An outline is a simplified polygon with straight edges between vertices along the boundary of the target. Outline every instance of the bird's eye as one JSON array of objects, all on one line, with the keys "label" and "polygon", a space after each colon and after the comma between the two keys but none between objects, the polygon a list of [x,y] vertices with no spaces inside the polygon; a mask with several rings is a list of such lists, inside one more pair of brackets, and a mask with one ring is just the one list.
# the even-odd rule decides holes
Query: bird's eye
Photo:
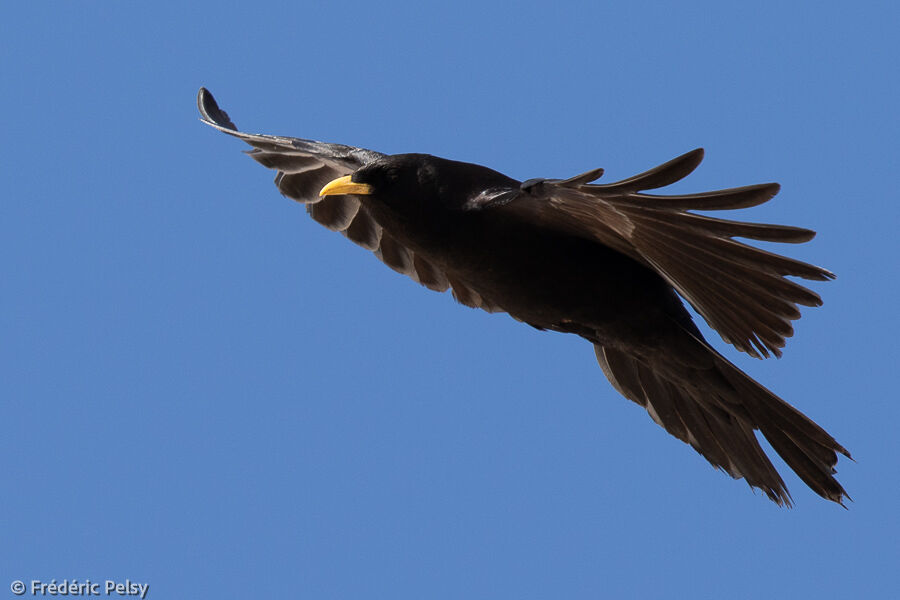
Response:
[{"label": "bird's eye", "polygon": [[391,168],[387,170],[385,175],[388,182],[395,182],[400,178],[399,170],[395,168]]}]

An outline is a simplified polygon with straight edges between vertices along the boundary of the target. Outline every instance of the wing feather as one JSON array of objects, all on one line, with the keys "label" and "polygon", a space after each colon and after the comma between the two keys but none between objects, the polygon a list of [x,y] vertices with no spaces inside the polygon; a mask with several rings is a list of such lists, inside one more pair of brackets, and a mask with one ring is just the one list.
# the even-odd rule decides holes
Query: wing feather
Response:
[{"label": "wing feather", "polygon": [[348,195],[326,196],[322,201],[307,205],[307,210],[313,219],[333,231],[343,232],[347,230],[361,209],[361,205],[358,199]]},{"label": "wing feather", "polygon": [[253,159],[267,167],[278,171],[275,181],[280,191],[289,198],[305,203],[316,203],[320,201],[318,193],[325,184],[336,178],[349,174],[368,163],[384,156],[380,153],[362,148],[291,137],[247,133],[239,131],[226,112],[219,107],[211,93],[202,87],[198,95],[198,107],[203,122],[229,135],[239,138],[253,147],[248,153]]},{"label": "wing feather", "polygon": [[353,242],[370,251],[375,251],[379,246],[382,234],[382,228],[369,213],[365,207],[361,207],[360,211],[356,215],[347,228],[343,233]]},{"label": "wing feather", "polygon": [[635,191],[640,191],[664,187],[682,179],[695,170],[703,160],[704,152],[702,148],[698,148],[642,173],[614,183],[594,186],[604,190],[610,194],[620,194]]},{"label": "wing feather", "polygon": [[753,433],[754,426],[749,416],[742,416],[741,411],[724,409],[725,401],[719,398],[711,399],[709,391],[700,392],[698,388],[686,385],[683,380],[667,377],[663,372],[626,351],[594,345],[599,364],[614,386],[627,398],[644,407],[655,421],[675,437],[690,445],[713,466],[726,472],[734,478],[744,478],[749,485],[761,489],[767,496],[780,505],[791,506],[791,498],[784,482],[771,462],[766,456]]},{"label": "wing feather", "polygon": [[798,243],[811,240],[815,232],[803,228],[728,220],[687,212],[691,210],[721,210],[747,208],[766,202],[780,190],[778,184],[762,184],[695,194],[666,196],[640,193],[671,184],[693,171],[702,160],[703,152],[698,149],[636,176],[610,184],[587,184],[580,176],[567,180],[550,180],[521,192],[514,200],[496,208],[515,217],[597,241],[626,254],[659,272],[725,340],[753,356],[780,355],[786,339],[794,333],[791,322],[801,316],[797,305],[821,306],[819,295],[786,277],[792,276],[810,280],[832,280],[835,275],[824,269],[743,243],[733,238],[744,238],[771,242]]}]

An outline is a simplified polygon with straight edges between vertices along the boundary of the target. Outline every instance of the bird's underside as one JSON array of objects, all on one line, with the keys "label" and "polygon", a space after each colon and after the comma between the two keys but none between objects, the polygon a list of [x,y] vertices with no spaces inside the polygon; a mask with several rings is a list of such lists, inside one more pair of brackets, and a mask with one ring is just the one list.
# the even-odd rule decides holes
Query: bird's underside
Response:
[{"label": "bird's underside", "polygon": [[[592,184],[603,173],[599,169],[565,180],[532,180],[522,183],[485,168],[423,155],[390,156],[359,148],[300,139],[240,132],[205,89],[201,89],[197,104],[206,123],[253,146],[248,155],[277,172],[275,183],[283,194],[304,204],[315,220],[369,250],[391,268],[438,292],[450,289],[459,303],[493,312],[503,312],[541,329],[574,333],[592,342],[602,371],[623,396],[645,407],[653,419],[671,434],[692,446],[712,464],[760,489],[781,506],[792,503],[785,484],[759,445],[753,430],[760,430],[775,450],[813,491],[840,504],[847,494],[833,476],[838,452],[850,457],[846,450],[819,426],[738,369],[707,344],[678,297],[685,298],[726,341],[754,356],[780,355],[801,306],[820,306],[819,296],[785,276],[822,280],[834,278],[828,271],[738,242],[735,237],[790,243],[808,241],[815,233],[805,229],[716,219],[687,211],[747,208],[767,201],[779,191],[775,183],[690,195],[666,196],[645,194],[687,176],[702,160],[702,150],[695,150],[644,173],[607,185]],[[382,168],[397,170],[417,165],[420,184],[424,173],[437,175],[417,192],[424,202],[433,188],[432,204],[441,208],[424,215],[418,205],[414,214],[379,195],[379,188],[349,182]]]}]

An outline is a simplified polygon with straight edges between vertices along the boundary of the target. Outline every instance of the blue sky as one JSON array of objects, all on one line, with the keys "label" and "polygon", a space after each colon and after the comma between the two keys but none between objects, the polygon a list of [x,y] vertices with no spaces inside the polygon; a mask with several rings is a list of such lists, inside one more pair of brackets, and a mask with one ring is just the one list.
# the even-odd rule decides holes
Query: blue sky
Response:
[{"label": "blue sky", "polygon": [[[150,583],[150,598],[755,598],[774,592],[783,597],[883,597],[898,586],[898,484],[897,320],[898,26],[896,3],[641,3],[449,4],[439,9],[420,3],[17,3],[0,8],[3,196],[0,215],[0,410],[5,426],[0,442],[0,597],[12,580],[123,579]],[[785,511],[718,472],[611,389],[582,339],[534,331],[505,317],[469,310],[390,271],[366,252],[316,224],[271,185],[272,174],[241,155],[244,145],[199,124],[193,99],[199,86],[209,87],[239,126],[247,130],[328,140],[393,152],[419,151],[489,165],[514,177],[566,177],[602,165],[610,178],[624,178],[700,145],[708,151],[703,166],[675,190],[687,192],[778,180],[784,188],[775,201],[740,216],[813,228],[820,236],[788,252],[837,272],[837,281],[815,285],[826,305],[805,311],[781,360],[756,361],[709,337],[732,360],[831,431],[859,462],[840,461],[839,478],[854,500],[846,511],[815,496],[780,462],[797,507]]]}]

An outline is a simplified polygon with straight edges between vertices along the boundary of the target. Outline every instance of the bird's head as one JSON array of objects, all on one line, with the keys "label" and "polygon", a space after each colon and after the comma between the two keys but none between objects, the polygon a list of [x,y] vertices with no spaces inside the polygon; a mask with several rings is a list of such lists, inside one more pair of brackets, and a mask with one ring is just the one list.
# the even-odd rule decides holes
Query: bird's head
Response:
[{"label": "bird's head", "polygon": [[423,154],[398,154],[384,157],[367,164],[351,174],[334,180],[325,185],[320,192],[320,196],[347,194],[370,197],[372,201],[384,205],[402,213],[464,209],[469,201],[483,191],[487,186],[518,183],[497,172],[482,166],[454,161]]},{"label": "bird's head", "polygon": [[420,200],[426,196],[432,196],[438,193],[439,181],[434,163],[434,157],[418,154],[403,154],[383,157],[364,166],[349,175],[335,179],[324,186],[320,192],[320,196],[349,194],[360,196],[368,196],[376,201],[399,208],[414,200]]}]

